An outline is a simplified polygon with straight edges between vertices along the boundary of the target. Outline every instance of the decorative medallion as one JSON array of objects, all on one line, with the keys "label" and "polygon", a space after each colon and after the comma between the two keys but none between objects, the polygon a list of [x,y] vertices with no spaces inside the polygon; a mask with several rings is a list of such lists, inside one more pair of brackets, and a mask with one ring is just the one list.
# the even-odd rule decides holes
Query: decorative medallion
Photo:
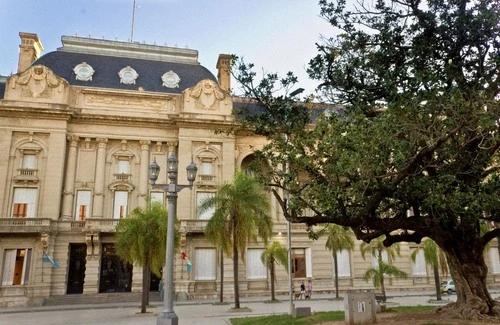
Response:
[{"label": "decorative medallion", "polygon": [[180,79],[179,77],[176,73],[172,71],[167,71],[169,72],[164,73],[161,78],[163,82],[163,86],[164,86],[168,88],[178,88],[179,86]]},{"label": "decorative medallion", "polygon": [[76,80],[87,81],[92,81],[92,77],[95,72],[95,71],[90,65],[85,62],[83,62],[75,66],[73,70],[76,75]]},{"label": "decorative medallion", "polygon": [[118,74],[120,78],[120,83],[129,84],[135,84],[137,79],[139,75],[138,74],[134,69],[129,66],[123,68]]}]

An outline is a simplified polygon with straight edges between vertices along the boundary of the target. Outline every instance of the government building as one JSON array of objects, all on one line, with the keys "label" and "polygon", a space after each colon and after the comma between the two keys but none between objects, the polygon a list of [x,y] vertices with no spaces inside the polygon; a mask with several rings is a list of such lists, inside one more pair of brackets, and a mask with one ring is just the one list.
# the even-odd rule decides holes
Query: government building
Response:
[{"label": "government building", "polygon": [[[155,160],[161,168],[158,183],[167,183],[166,164],[169,153],[175,153],[179,161],[179,184],[187,184],[185,167],[193,160],[199,169],[193,188],[179,192],[177,211],[181,241],[174,262],[176,299],[215,298],[220,294],[220,251],[204,237],[204,229],[213,211],[197,214],[197,203],[215,192],[219,184],[231,181],[235,172],[246,167],[254,159],[253,152],[265,144],[265,139],[247,132],[215,132],[232,128],[238,122],[232,114],[233,108],[244,103],[243,99],[231,95],[230,55],[221,54],[216,63],[217,77],[198,62],[198,51],[190,49],[78,37],[62,36],[62,47],[43,55],[43,45],[36,34],[21,32],[17,74],[0,77],[0,162],[0,306],[42,305],[49,297],[74,295],[91,296],[141,291],[142,269],[119,259],[114,250],[116,224],[137,206],[145,206],[145,196],[166,203],[165,194],[149,185],[149,166]],[[325,248],[325,237],[315,241],[308,239],[305,224],[291,224],[293,282],[296,287],[311,278],[316,292],[331,292],[335,290],[332,253]],[[434,289],[432,269],[425,262],[421,251],[414,262],[409,257],[417,245],[401,244],[402,255],[391,262],[409,275],[405,280],[386,279],[387,290]],[[270,277],[260,258],[264,244],[250,242],[239,270],[241,296],[269,295]],[[364,272],[374,264],[372,258],[362,259],[357,241],[355,250],[338,253],[340,290],[373,289],[373,283],[362,280]],[[279,206],[270,195],[274,228],[272,241],[279,241],[287,248],[287,225]],[[489,280],[493,284],[500,279],[500,264],[497,245],[495,241],[485,253],[490,272]],[[224,296],[231,298],[234,292],[232,259],[223,257]],[[288,294],[288,274],[283,266],[277,266],[277,294]],[[159,278],[151,277],[151,290],[157,290]],[[186,254],[192,266],[187,268]]]}]

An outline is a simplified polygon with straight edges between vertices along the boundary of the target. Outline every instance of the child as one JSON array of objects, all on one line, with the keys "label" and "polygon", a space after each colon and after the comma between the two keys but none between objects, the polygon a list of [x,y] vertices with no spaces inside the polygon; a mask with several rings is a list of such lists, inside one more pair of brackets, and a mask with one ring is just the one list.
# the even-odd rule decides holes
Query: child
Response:
[{"label": "child", "polygon": [[312,293],[312,284],[311,280],[308,280],[307,287],[306,295],[305,298],[307,299],[311,299]]}]

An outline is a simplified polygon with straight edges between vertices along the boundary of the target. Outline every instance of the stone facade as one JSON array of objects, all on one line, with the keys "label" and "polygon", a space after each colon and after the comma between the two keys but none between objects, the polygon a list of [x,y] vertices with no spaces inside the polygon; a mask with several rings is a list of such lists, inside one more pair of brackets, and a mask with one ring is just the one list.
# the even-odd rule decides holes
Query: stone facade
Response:
[{"label": "stone facade", "polygon": [[[205,239],[203,230],[210,215],[197,216],[197,202],[215,191],[218,184],[231,180],[236,170],[243,168],[251,161],[253,150],[265,144],[265,139],[252,135],[216,133],[236,124],[231,109],[240,100],[230,96],[230,55],[221,55],[217,63],[218,79],[197,72],[187,76],[188,72],[200,68],[197,58],[198,51],[73,37],[66,39],[60,54],[78,58],[78,65],[67,64],[61,59],[52,65],[48,57],[37,59],[43,47],[35,34],[21,33],[19,72],[5,79],[5,92],[0,98],[0,164],[0,306],[40,304],[48,296],[78,293],[91,294],[106,292],[141,290],[142,273],[139,267],[129,266],[117,260],[112,249],[116,224],[136,206],[143,206],[146,195],[165,202],[164,193],[151,189],[147,169],[154,159],[162,168],[158,183],[167,183],[165,168],[169,153],[175,152],[179,161],[179,183],[187,183],[184,167],[193,159],[199,169],[193,189],[180,192],[178,199],[178,217],[180,221],[181,246],[175,260],[175,291],[185,297],[217,297],[220,289],[219,251]],[[291,227],[294,264],[297,269],[293,281],[296,288],[303,281],[313,279],[314,291],[334,291],[332,254],[324,248],[325,240],[310,241],[304,225],[294,223]],[[405,280],[388,280],[388,290],[433,289],[432,272],[421,259],[412,264],[409,256],[416,245],[402,245],[402,256],[392,262],[411,276]],[[249,243],[246,261],[240,264],[241,295],[267,294],[270,286],[268,274],[260,262],[261,243]],[[358,245],[353,252],[340,254],[340,290],[372,288],[372,284],[362,280],[362,275],[373,263],[360,257]],[[287,226],[278,205],[272,200],[272,215],[275,225],[273,239],[287,246]],[[157,63],[176,63],[176,70],[162,71],[155,81],[144,80],[144,68]],[[96,67],[101,55],[111,62],[133,60],[126,68],[103,77],[104,69]],[[226,296],[232,296],[232,260],[224,258],[224,290]],[[492,270],[491,281],[497,281],[500,265],[496,244],[487,255]],[[288,275],[283,267],[277,266],[277,293],[288,293]],[[193,266],[189,273],[180,252],[186,253]],[[66,79],[59,74],[68,70]]]}]

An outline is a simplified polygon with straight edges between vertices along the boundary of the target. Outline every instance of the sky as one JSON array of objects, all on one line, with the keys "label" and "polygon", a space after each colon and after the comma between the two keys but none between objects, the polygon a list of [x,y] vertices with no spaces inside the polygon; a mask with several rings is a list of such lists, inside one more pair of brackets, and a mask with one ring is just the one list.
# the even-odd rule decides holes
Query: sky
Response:
[{"label": "sky", "polygon": [[[333,29],[319,14],[318,0],[136,0],[133,34],[133,41],[150,44],[184,47],[198,50],[198,61],[217,77],[216,63],[219,54],[234,54],[244,58],[245,62],[255,64],[255,72],[275,72],[282,75],[289,71],[293,71],[299,79],[297,86],[306,89],[304,95],[312,93],[317,83],[309,79],[306,72],[307,64],[317,53],[315,43],[321,42],[321,35],[332,37]],[[134,0],[0,0],[0,75],[6,76],[16,73],[20,41],[19,32],[36,33],[39,37],[46,53],[54,51],[61,46],[61,35],[100,38],[123,41],[130,41],[131,37]],[[233,82],[232,87],[237,95],[237,85]]]}]

